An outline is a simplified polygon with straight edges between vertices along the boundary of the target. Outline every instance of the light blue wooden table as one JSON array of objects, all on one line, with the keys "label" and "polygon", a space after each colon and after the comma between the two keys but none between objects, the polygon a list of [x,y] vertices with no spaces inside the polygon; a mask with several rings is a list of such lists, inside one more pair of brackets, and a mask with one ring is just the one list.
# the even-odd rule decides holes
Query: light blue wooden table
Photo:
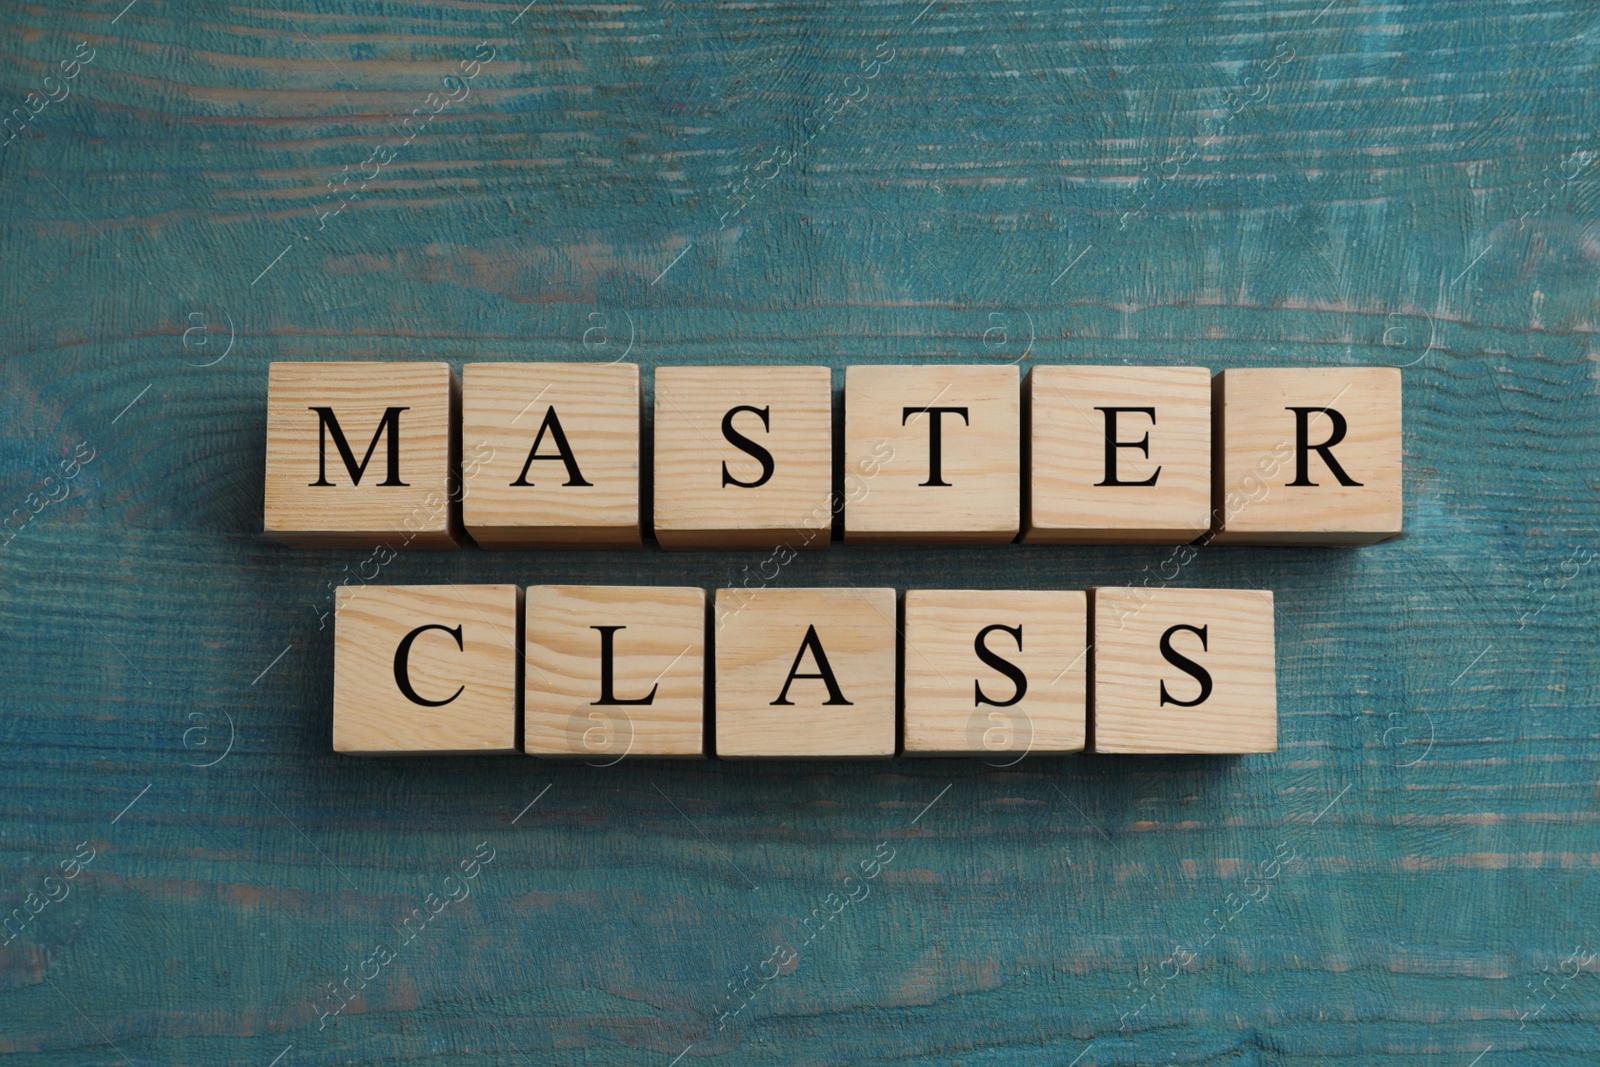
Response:
[{"label": "light blue wooden table", "polygon": [[[1600,280],[1600,15],[1593,6],[1489,3],[1169,5],[571,3],[77,0],[0,6],[0,375],[0,740],[0,907],[14,917],[0,952],[0,1051],[31,1064],[576,1064],[1592,1065],[1600,1054],[1596,737],[1600,737],[1600,446],[1595,328]],[[1176,584],[1272,588],[1278,600],[1281,751],[1267,757],[847,763],[558,765],[525,759],[357,761],[330,753],[331,590],[373,569],[367,552],[291,551],[260,540],[266,367],[274,359],[616,359],[642,363],[935,361],[1405,367],[1406,539],[1363,550],[1205,548]],[[1142,582],[1169,549],[834,549],[785,568],[781,584],[1075,588]],[[669,554],[404,553],[373,581],[736,584],[764,553]],[[869,895],[841,904],[845,875],[866,863]]]}]

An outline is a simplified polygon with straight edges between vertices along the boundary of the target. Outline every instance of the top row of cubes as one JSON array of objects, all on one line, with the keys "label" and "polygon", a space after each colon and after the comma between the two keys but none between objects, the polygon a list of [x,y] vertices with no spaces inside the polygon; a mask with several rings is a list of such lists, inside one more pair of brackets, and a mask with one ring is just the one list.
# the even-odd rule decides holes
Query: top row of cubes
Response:
[{"label": "top row of cubes", "polygon": [[[654,371],[653,533],[669,549],[821,548],[830,542],[834,516],[842,511],[845,541],[856,543],[1060,543],[1176,543],[1208,536],[1217,543],[1367,544],[1401,534],[1401,379],[1394,368],[1234,369],[1217,374],[1195,367],[1038,366],[1023,381],[1016,366],[942,365],[853,365],[845,370],[842,470],[836,471],[831,370],[820,366],[665,366]],[[460,544],[461,528],[488,548],[597,548],[637,546],[642,539],[642,394],[638,365],[538,362],[469,363],[460,382],[446,363],[273,363],[269,373],[264,529],[279,542],[306,547],[448,547]]]}]

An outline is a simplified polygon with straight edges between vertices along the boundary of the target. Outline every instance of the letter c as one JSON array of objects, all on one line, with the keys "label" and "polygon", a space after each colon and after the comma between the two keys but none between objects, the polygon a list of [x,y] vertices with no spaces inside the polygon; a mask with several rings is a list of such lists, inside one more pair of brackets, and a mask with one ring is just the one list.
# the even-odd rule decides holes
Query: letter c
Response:
[{"label": "letter c", "polygon": [[438,630],[452,635],[458,648],[464,651],[462,624],[452,628],[439,624],[428,624],[416,628],[407,634],[398,645],[394,661],[394,673],[397,686],[407,699],[421,706],[436,707],[448,704],[457,698],[464,690],[464,685],[448,698],[441,700],[430,700],[420,696],[414,689],[408,677],[408,660],[412,644],[417,637],[430,630]]}]

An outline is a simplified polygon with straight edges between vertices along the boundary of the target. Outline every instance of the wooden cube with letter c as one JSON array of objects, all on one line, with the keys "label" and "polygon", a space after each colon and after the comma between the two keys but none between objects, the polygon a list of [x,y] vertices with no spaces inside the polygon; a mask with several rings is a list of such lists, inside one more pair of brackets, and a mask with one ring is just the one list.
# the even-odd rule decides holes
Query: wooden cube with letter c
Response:
[{"label": "wooden cube with letter c", "polygon": [[1223,371],[1214,381],[1216,474],[1213,505],[1214,541],[1220,544],[1265,544],[1360,545],[1394,539],[1402,534],[1402,387],[1400,370],[1392,367],[1237,369]]},{"label": "wooden cube with letter c", "polygon": [[1082,751],[1085,745],[1088,660],[1086,594],[1080,591],[982,591],[910,590],[905,593],[904,655],[904,755],[952,755],[1014,757]]},{"label": "wooden cube with letter c", "polygon": [[1210,525],[1212,401],[1210,372],[1198,367],[1040,366],[1029,371],[1026,388],[1028,419],[1025,543],[1177,543],[1191,541],[1206,532]]},{"label": "wooden cube with letter c", "polygon": [[1010,543],[1020,529],[1021,439],[1019,370],[1014,366],[951,365],[858,365],[845,369],[844,540],[853,543]]},{"label": "wooden cube with letter c", "polygon": [[464,522],[473,539],[486,548],[620,548],[640,546],[641,408],[640,374],[637,364],[602,365],[552,362],[469,363],[463,370],[462,465]]},{"label": "wooden cube with letter c", "polygon": [[701,367],[659,367],[654,377],[654,531],[663,549],[689,549],[824,548],[829,544],[832,520],[833,429],[831,371],[820,366]]},{"label": "wooden cube with letter c", "polygon": [[715,604],[715,731],[717,756],[725,758],[893,757],[896,745],[896,597],[894,589],[850,587],[815,589],[718,589]]},{"label": "wooden cube with letter c", "polygon": [[458,426],[456,380],[448,364],[437,362],[277,362],[269,365],[263,527],[265,535],[292,547],[372,547],[382,541],[392,549],[453,547],[459,543],[459,527],[450,484]]},{"label": "wooden cube with letter c", "polygon": [[368,586],[341,586],[336,593],[333,707],[333,745],[335,752],[370,755],[514,753],[516,748],[519,649],[516,642],[521,593],[514,585]]},{"label": "wooden cube with letter c", "polygon": [[1091,672],[1091,745],[1094,752],[1152,754],[1234,754],[1275,752],[1277,747],[1274,599],[1270,590],[1096,588],[1090,593],[1093,657]]},{"label": "wooden cube with letter c", "polygon": [[608,765],[625,757],[699,757],[705,754],[706,597],[702,588],[611,586],[535,586],[527,588],[525,603],[524,750],[530,755],[580,757]]}]

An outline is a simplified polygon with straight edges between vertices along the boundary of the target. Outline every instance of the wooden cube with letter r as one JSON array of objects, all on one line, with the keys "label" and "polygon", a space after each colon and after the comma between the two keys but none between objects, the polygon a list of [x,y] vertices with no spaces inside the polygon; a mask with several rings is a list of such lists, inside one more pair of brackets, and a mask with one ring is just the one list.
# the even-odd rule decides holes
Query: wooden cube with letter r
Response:
[{"label": "wooden cube with letter r", "polygon": [[904,754],[908,756],[954,755],[1010,757],[1078,752],[1085,746],[1088,659],[1086,595],[1080,591],[909,590],[905,595],[904,632]]},{"label": "wooden cube with letter r", "polygon": [[1097,753],[1234,754],[1275,752],[1277,747],[1274,599],[1270,590],[1139,588],[1096,588],[1090,593],[1093,655],[1091,695],[1092,747]]},{"label": "wooden cube with letter r", "polygon": [[531,755],[580,757],[606,764],[626,758],[704,756],[706,599],[701,588],[618,586],[551,586],[532,586],[526,590],[524,751]]},{"label": "wooden cube with letter r", "polygon": [[896,745],[896,679],[897,607],[894,589],[852,587],[817,589],[718,589],[715,607],[715,731],[717,756],[728,758],[893,757]]},{"label": "wooden cube with letter r", "polygon": [[520,590],[514,585],[352,586],[337,589],[334,644],[333,745],[335,752],[370,755],[515,753],[516,749],[519,650],[516,643]]},{"label": "wooden cube with letter r", "polygon": [[1401,372],[1394,367],[1350,367],[1346,368],[1254,368],[1225,370],[1214,379],[1216,473],[1213,506],[1214,540],[1220,544],[1268,544],[1359,545],[1389,540],[1401,536],[1403,453]]},{"label": "wooden cube with letter r", "polygon": [[462,458],[465,526],[475,541],[485,548],[620,548],[640,546],[641,408],[640,375],[637,364],[602,365],[552,362],[469,363],[463,370]]},{"label": "wooden cube with letter r", "polygon": [[381,541],[393,549],[452,547],[459,543],[459,523],[450,487],[457,435],[456,380],[448,364],[436,362],[340,363],[284,363],[269,365],[263,531],[272,539],[298,547],[371,547]]}]

